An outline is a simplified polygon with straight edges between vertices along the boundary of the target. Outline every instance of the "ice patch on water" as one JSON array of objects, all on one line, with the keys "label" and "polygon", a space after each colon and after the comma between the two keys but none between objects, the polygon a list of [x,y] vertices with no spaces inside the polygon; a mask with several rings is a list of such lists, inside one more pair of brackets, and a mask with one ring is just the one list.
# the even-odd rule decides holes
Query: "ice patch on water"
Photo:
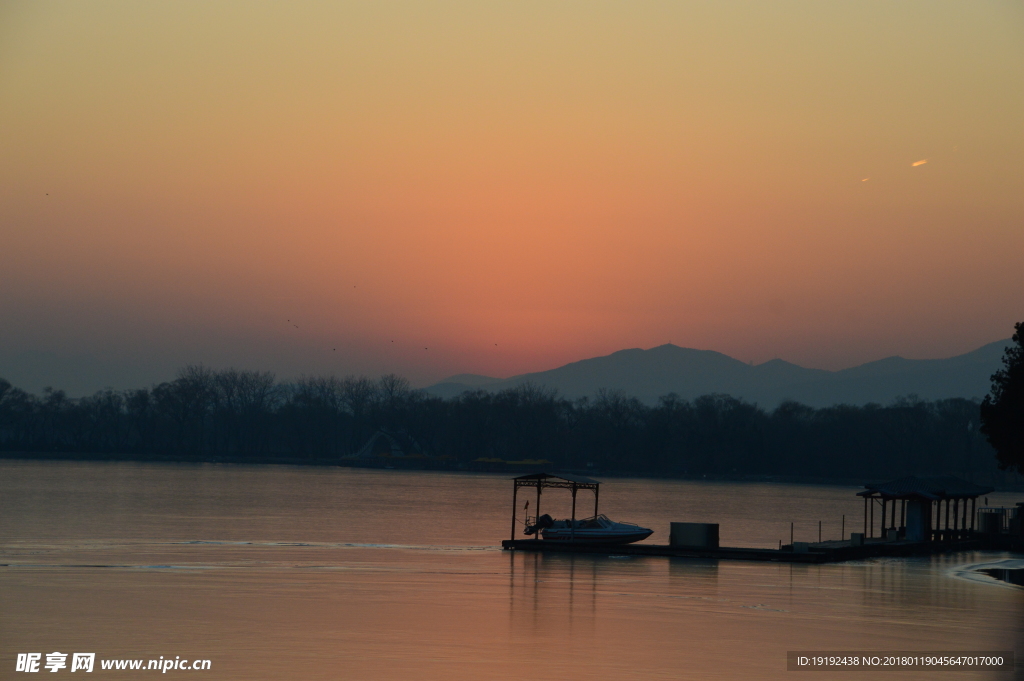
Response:
[{"label": "ice patch on water", "polygon": [[471,551],[498,551],[501,547],[493,546],[486,546],[434,545],[413,545],[378,543],[363,543],[347,542],[339,543],[317,542],[256,541],[187,540],[187,541],[166,542],[165,544],[180,545],[233,545],[256,546],[302,548],[303,547],[329,549],[336,548],[340,549],[357,548],[388,549],[414,550],[421,551],[446,551],[450,552]]},{"label": "ice patch on water", "polygon": [[987,574],[985,570],[1017,570],[1024,569],[1024,559],[1011,558],[993,561],[957,566],[949,570],[948,574],[953,577],[977,583],[1014,589],[1020,589],[1021,587]]}]

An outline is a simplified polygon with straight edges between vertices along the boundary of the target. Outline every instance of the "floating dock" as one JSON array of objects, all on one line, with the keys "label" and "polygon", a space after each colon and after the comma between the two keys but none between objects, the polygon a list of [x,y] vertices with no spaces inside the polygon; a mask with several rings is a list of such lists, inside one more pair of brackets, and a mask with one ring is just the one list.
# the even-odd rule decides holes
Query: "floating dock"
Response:
[{"label": "floating dock", "polygon": [[880,557],[924,555],[954,551],[981,550],[991,548],[984,539],[972,539],[950,542],[869,541],[859,546],[853,546],[849,541],[843,542],[838,541],[809,544],[806,551],[795,551],[788,545],[780,549],[736,548],[732,547],[696,548],[644,543],[614,545],[556,541],[538,539],[502,540],[503,550],[594,554],[610,556],[656,556],[697,559],[718,559],[821,564]]},{"label": "floating dock", "polygon": [[[501,543],[503,550],[627,556],[660,556],[673,558],[744,560],[797,563],[830,563],[881,557],[898,557],[981,550],[1024,550],[1023,503],[1016,509],[981,508],[981,529],[976,529],[976,499],[994,490],[949,476],[929,478],[906,477],[887,483],[865,485],[866,490],[857,494],[864,499],[864,533],[851,533],[849,538],[837,541],[793,542],[775,549],[728,547],[719,547],[719,525],[704,523],[671,523],[670,544],[589,542],[539,538],[538,522],[543,489],[563,489],[572,493],[571,523],[576,524],[577,492],[588,489],[594,493],[594,518],[598,516],[599,481],[573,474],[553,474],[540,472],[514,478],[511,537]],[[535,538],[517,539],[517,496],[521,488],[535,489],[534,524],[526,529]],[[876,505],[881,507],[878,525],[879,537],[874,537]],[[526,501],[523,511],[528,513],[530,501]]]}]

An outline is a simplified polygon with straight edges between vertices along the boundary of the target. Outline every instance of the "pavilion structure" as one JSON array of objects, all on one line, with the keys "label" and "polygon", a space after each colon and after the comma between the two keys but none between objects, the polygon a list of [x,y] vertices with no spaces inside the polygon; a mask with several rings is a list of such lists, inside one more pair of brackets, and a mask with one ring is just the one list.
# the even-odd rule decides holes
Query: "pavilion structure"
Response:
[{"label": "pavilion structure", "polygon": [[[874,538],[876,525],[881,538],[890,538],[892,531],[899,537],[911,541],[953,540],[969,538],[975,529],[975,509],[977,497],[990,493],[995,488],[976,484],[951,476],[929,477],[909,476],[885,483],[869,484],[857,495],[864,498],[864,537]],[[880,506],[879,522],[875,522],[875,509]]]},{"label": "pavilion structure", "polygon": [[514,478],[514,491],[513,496],[511,541],[516,541],[516,529],[517,495],[520,488],[536,488],[536,502],[534,510],[534,518],[540,518],[540,513],[542,490],[552,488],[570,490],[572,497],[572,520],[576,519],[576,498],[578,490],[594,490],[594,516],[598,515],[599,488],[600,482],[583,476],[568,474],[551,474],[542,472],[525,475]]}]

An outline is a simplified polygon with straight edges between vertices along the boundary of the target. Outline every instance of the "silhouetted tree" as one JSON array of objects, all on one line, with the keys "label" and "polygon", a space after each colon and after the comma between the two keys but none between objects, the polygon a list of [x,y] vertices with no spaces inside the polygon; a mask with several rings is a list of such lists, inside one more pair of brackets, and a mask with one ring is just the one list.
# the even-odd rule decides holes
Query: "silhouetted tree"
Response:
[{"label": "silhouetted tree", "polygon": [[221,443],[218,448],[229,452],[252,453],[263,450],[267,443],[264,433],[268,426],[267,417],[274,412],[279,392],[273,373],[267,372],[236,370],[232,368],[214,374],[213,379],[214,424],[221,427]]},{"label": "silhouetted tree", "polygon": [[980,407],[981,431],[995,450],[1000,469],[1024,472],[1024,321],[1016,324],[1011,346],[1007,347],[1003,359],[1003,368],[991,376],[992,386],[991,393],[985,398]]},{"label": "silhouetted tree", "polygon": [[347,451],[356,452],[380,426],[374,417],[378,409],[380,398],[377,384],[366,377],[347,376],[342,382],[342,401],[346,408],[353,418],[353,427],[350,432],[347,445]]},{"label": "silhouetted tree", "polygon": [[333,458],[348,453],[344,446],[344,433],[351,417],[345,411],[342,380],[333,375],[321,376],[302,376],[297,384],[293,386],[282,407],[282,416],[290,441],[294,443],[295,453],[310,458]]},{"label": "silhouetted tree", "polygon": [[[404,378],[390,374],[375,381],[364,377],[304,376],[292,384],[279,385],[271,373],[189,366],[175,380],[146,389],[123,391],[103,390],[89,397],[71,398],[59,390],[48,389],[38,398],[0,379],[0,450],[19,453],[42,452],[132,455],[139,459],[333,461],[359,450],[381,428],[400,441],[405,455],[427,455],[417,463],[433,467],[505,467],[501,461],[547,459],[551,468],[653,476],[808,476],[859,481],[914,474],[999,475],[989,444],[978,441],[979,404],[962,398],[930,402],[909,396],[887,405],[840,405],[819,409],[788,401],[771,412],[729,395],[705,395],[690,401],[669,393],[653,408],[617,391],[602,390],[592,397],[569,400],[541,386],[527,384],[495,393],[476,390],[448,400],[410,389]],[[1015,345],[1003,377],[1016,376],[1022,352]],[[1002,382],[1002,400],[1016,394]],[[991,410],[1004,404],[992,397]]]}]

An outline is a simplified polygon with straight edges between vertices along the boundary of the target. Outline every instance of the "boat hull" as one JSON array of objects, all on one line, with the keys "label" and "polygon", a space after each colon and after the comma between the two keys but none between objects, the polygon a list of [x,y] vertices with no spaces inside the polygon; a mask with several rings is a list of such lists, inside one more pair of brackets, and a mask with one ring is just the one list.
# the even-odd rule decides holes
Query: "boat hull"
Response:
[{"label": "boat hull", "polygon": [[652,535],[654,531],[639,527],[636,531],[620,532],[597,531],[584,529],[577,529],[574,536],[569,529],[547,529],[540,531],[544,541],[569,542],[592,544],[626,544],[641,541]]}]

